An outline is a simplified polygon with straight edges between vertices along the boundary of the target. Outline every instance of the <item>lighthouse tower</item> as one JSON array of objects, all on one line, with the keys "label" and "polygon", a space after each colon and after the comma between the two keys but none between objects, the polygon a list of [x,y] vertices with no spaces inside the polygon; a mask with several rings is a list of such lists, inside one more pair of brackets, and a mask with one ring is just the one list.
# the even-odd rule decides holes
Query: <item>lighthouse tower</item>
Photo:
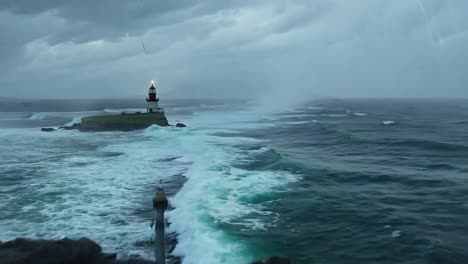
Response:
[{"label": "lighthouse tower", "polygon": [[147,103],[147,112],[150,113],[156,112],[160,112],[160,108],[158,106],[159,98],[157,98],[156,89],[154,86],[154,82],[152,79],[151,83],[151,87],[149,89],[148,98],[146,99]]}]

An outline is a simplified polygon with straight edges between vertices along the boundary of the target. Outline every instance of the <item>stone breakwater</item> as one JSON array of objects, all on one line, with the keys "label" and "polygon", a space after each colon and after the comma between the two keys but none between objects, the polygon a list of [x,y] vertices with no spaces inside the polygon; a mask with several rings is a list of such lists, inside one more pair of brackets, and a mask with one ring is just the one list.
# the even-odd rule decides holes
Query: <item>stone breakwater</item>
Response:
[{"label": "stone breakwater", "polygon": [[101,248],[98,244],[91,240],[86,238],[81,238],[77,240],[65,239],[59,240],[40,240],[18,239],[3,243],[0,242],[0,263],[5,264],[51,264],[53,263],[68,264],[150,264],[155,263],[152,261],[135,258],[119,260],[116,259],[116,254],[103,253]]}]

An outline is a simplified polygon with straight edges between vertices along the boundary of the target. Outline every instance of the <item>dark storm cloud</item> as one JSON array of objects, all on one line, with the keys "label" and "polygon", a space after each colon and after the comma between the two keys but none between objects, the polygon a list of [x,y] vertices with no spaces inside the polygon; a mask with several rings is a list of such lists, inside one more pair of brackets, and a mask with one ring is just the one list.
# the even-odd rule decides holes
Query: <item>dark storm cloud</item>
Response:
[{"label": "dark storm cloud", "polygon": [[49,41],[56,43],[63,41],[73,41],[78,43],[89,41],[96,39],[109,39],[114,40],[126,35],[138,35],[143,33],[149,28],[157,27],[180,22],[190,17],[197,16],[205,13],[214,12],[220,9],[234,7],[237,1],[210,1],[200,2],[193,0],[163,1],[145,0],[137,0],[133,1],[121,0],[102,0],[98,1],[90,0],[72,1],[50,0],[33,1],[27,0],[8,0],[0,5],[0,10],[10,12],[21,15],[24,19],[49,12],[64,20],[69,28],[66,32],[57,32],[60,34],[48,33]]},{"label": "dark storm cloud", "polygon": [[[97,97],[112,93],[116,96],[133,96],[139,93],[134,87],[145,87],[147,79],[161,79],[162,93],[174,96],[221,97],[254,97],[267,95],[292,101],[317,95],[340,96],[468,96],[464,86],[468,80],[467,68],[468,20],[464,12],[468,7],[467,1],[412,0],[364,0],[360,1],[314,0],[197,1],[193,0],[170,1],[138,0],[67,1],[51,0],[32,1],[20,0],[0,1],[0,78],[1,92],[9,95],[24,96],[29,94],[30,88],[17,85],[19,79],[33,80],[44,97],[68,97],[71,90],[79,91],[77,96]],[[141,40],[146,47],[147,53],[141,48]]]},{"label": "dark storm cloud", "polygon": [[[151,13],[136,5],[131,6],[125,3],[134,3],[130,1],[26,1],[19,1],[13,0],[3,4],[2,8],[5,12],[9,12],[18,15],[24,19],[32,18],[39,15],[46,13],[50,14],[55,19],[62,19],[66,25],[66,29],[57,31],[49,31],[45,33],[48,39],[51,44],[59,43],[65,41],[72,41],[78,43],[86,42],[96,39],[115,39],[128,34],[139,34],[143,29],[139,28],[138,24],[146,18]],[[169,10],[168,7],[163,6],[158,8],[160,15]],[[42,26],[47,27],[49,22],[45,22]]]}]

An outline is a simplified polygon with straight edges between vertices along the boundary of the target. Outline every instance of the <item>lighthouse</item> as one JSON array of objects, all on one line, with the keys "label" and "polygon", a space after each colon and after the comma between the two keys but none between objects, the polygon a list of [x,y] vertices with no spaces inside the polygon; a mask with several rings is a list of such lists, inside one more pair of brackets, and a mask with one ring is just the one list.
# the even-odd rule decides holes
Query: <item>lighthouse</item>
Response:
[{"label": "lighthouse", "polygon": [[160,112],[161,109],[158,106],[159,98],[157,98],[156,89],[154,86],[154,80],[152,80],[151,83],[151,87],[149,88],[148,97],[146,100],[147,102],[147,112],[150,113],[156,112]]}]

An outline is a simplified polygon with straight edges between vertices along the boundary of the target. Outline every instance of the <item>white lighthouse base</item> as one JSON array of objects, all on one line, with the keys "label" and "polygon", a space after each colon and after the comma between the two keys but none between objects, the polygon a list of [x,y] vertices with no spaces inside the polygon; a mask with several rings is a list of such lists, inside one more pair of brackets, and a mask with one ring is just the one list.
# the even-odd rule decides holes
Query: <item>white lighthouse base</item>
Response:
[{"label": "white lighthouse base", "polygon": [[150,113],[157,113],[164,112],[164,109],[158,107],[158,102],[156,102],[150,101],[149,103],[148,101],[147,112]]},{"label": "white lighthouse base", "polygon": [[164,113],[164,108],[147,108],[147,113]]}]

